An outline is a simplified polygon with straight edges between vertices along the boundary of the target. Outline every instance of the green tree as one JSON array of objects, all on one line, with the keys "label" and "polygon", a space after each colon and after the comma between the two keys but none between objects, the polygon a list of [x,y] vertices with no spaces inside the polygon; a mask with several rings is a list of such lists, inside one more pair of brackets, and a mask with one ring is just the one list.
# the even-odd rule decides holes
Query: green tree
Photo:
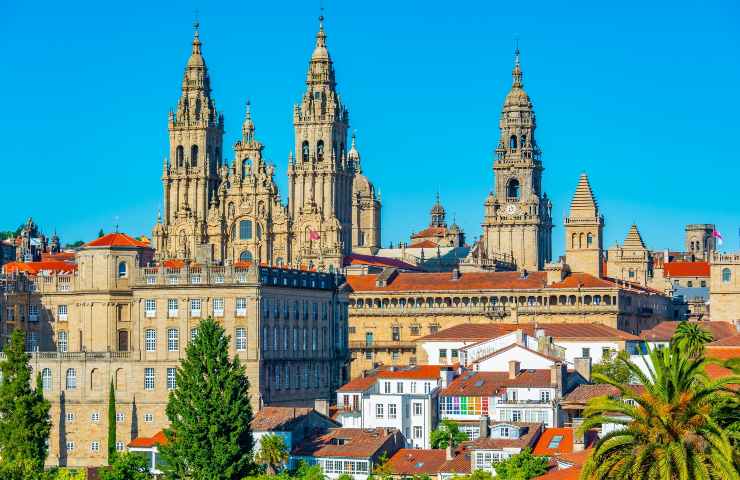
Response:
[{"label": "green tree", "polygon": [[149,471],[149,465],[148,461],[144,456],[134,453],[121,453],[115,455],[113,461],[108,469],[104,469],[100,471],[100,476],[101,480],[149,480],[153,478]]},{"label": "green tree", "polygon": [[289,455],[285,442],[282,436],[273,434],[269,434],[262,437],[260,441],[260,449],[255,458],[256,462],[265,465],[268,475],[273,475],[284,466],[288,459]]},{"label": "green tree", "polygon": [[691,356],[697,356],[703,353],[705,345],[713,340],[713,335],[708,331],[703,329],[698,322],[692,322],[682,321],[677,327],[671,340],[671,343],[674,343],[681,347]]},{"label": "green tree", "polygon": [[48,480],[86,480],[87,475],[85,469],[79,469],[79,470],[67,468],[57,468],[59,469],[54,469],[48,472],[45,478]]},{"label": "green tree", "polygon": [[293,475],[293,478],[297,478],[303,480],[324,480],[325,476],[319,464],[311,465],[301,460],[298,465]]},{"label": "green tree", "polygon": [[170,427],[164,430],[168,442],[160,448],[166,477],[170,479],[190,478],[194,479],[223,480],[241,479],[254,471],[252,456],[253,440],[250,424],[253,417],[249,391],[249,383],[239,359],[230,360],[228,356],[229,338],[221,327],[211,317],[200,323],[197,337],[187,345],[186,355],[176,373],[176,388],[170,392],[166,413],[170,421]]},{"label": "green tree", "polygon": [[692,356],[675,341],[669,347],[649,351],[652,366],[646,375],[635,363],[621,359],[644,387],[638,390],[607,377],[598,379],[614,386],[620,391],[621,398],[613,399],[601,397],[591,400],[584,412],[585,419],[580,432],[609,423],[623,426],[599,439],[590,458],[583,467],[581,478],[591,480],[613,479],[646,480],[658,479],[681,480],[698,480],[724,478],[730,480],[740,479],[737,468],[733,461],[733,451],[728,435],[713,416],[713,403],[719,395],[731,392],[727,385],[740,383],[740,377],[733,375],[712,382],[704,373],[705,358]]},{"label": "green tree", "polygon": [[82,246],[86,242],[84,242],[81,240],[77,240],[77,241],[69,243],[66,246],[66,248],[77,248]]},{"label": "green tree", "polygon": [[527,448],[519,453],[508,458],[494,465],[497,480],[528,480],[543,474],[547,471],[549,461],[547,457],[536,456],[532,454],[530,449]]},{"label": "green tree", "polygon": [[352,476],[348,474],[344,473],[337,478],[337,480],[354,480]]},{"label": "green tree", "polygon": [[104,236],[105,234],[103,229],[101,228],[98,233],[98,238],[100,238]]},{"label": "green tree", "polygon": [[387,452],[383,452],[378,458],[373,467],[371,474],[372,478],[379,478],[383,480],[391,479],[394,473],[389,463],[389,458]]},{"label": "green tree", "polygon": [[107,447],[108,457],[108,465],[112,465],[116,455],[116,400],[113,381],[111,378],[109,390],[108,411],[108,443]]},{"label": "green tree", "polygon": [[452,480],[491,480],[494,478],[492,474],[486,470],[479,469],[474,471],[469,475],[456,475],[452,477]]},{"label": "green tree", "polygon": [[444,449],[450,447],[454,448],[464,441],[468,439],[467,435],[463,432],[460,431],[458,425],[453,421],[445,419],[441,421],[437,429],[432,432],[430,438],[432,448],[437,449]]},{"label": "green tree", "polygon": [[[44,398],[40,373],[36,378],[36,389],[31,388],[30,368],[28,364],[30,357],[25,351],[25,334],[19,330],[14,330],[5,349],[6,360],[0,363],[2,378],[0,385],[0,450],[2,454],[0,461],[0,470],[5,467],[8,471],[25,472],[35,472],[36,479],[42,471],[48,452],[47,442],[51,428],[50,403]],[[12,478],[10,473],[0,478]]]},{"label": "green tree", "polygon": [[623,361],[618,361],[619,358],[628,359],[629,356],[625,350],[616,353],[610,350],[604,354],[601,361],[593,366],[592,375],[597,374],[601,377],[608,377],[624,384],[630,383],[631,375],[629,369]]}]

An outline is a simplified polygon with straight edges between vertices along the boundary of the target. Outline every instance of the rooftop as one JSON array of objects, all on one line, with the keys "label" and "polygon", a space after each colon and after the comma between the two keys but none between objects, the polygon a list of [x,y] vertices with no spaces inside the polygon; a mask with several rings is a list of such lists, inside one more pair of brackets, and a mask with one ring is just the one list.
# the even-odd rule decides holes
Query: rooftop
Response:
[{"label": "rooftop", "polygon": [[416,271],[420,268],[406,262],[393,258],[369,255],[365,255],[353,253],[344,257],[344,266],[357,265],[367,265],[381,267],[389,267],[398,268],[404,270],[409,270]]},{"label": "rooftop", "polygon": [[521,436],[517,438],[479,438],[470,442],[466,442],[467,447],[472,450],[483,449],[488,449],[521,448],[532,447],[539,436],[542,425],[541,423],[509,422],[497,422],[500,423],[505,423],[517,426],[520,430]]},{"label": "rooftop", "polygon": [[[669,341],[675,333],[676,329],[681,322],[679,321],[665,321],[660,323],[651,329],[642,332],[641,337],[648,341]],[[690,323],[698,323],[702,329],[712,334],[715,341],[737,335],[738,331],[732,323],[719,321],[702,321]]]},{"label": "rooftop", "polygon": [[444,367],[439,365],[412,365],[412,366],[396,368],[392,367],[378,372],[378,377],[388,379],[436,379],[440,377],[440,370]]},{"label": "rooftop", "polygon": [[149,244],[135,239],[123,233],[115,232],[105,235],[92,241],[87,243],[83,246],[84,248],[93,247],[124,247],[147,248],[151,248]]},{"label": "rooftop", "polygon": [[513,379],[509,379],[509,372],[465,372],[452,381],[439,395],[444,396],[493,396],[509,387],[538,388],[551,387],[550,369],[535,370],[531,369],[524,369]]},{"label": "rooftop", "polygon": [[254,415],[251,425],[253,431],[276,431],[282,428],[288,428],[292,422],[310,414],[315,409],[309,408],[283,407],[269,406],[263,408]]},{"label": "rooftop", "polygon": [[710,277],[710,266],[708,262],[695,261],[697,262],[674,262],[664,263],[664,275],[666,278],[687,277]]},{"label": "rooftop", "polygon": [[353,428],[335,428],[326,433],[308,438],[294,449],[292,453],[295,456],[334,457],[363,458],[369,458],[376,454],[392,436],[397,436],[396,441],[401,442],[397,430],[382,428],[369,429]]},{"label": "rooftop", "polygon": [[21,272],[33,275],[36,275],[42,272],[69,273],[73,272],[77,269],[77,265],[71,262],[59,260],[44,260],[36,262],[10,262],[3,265],[3,273],[16,273]]},{"label": "rooftop", "polygon": [[482,341],[498,337],[517,330],[521,330],[529,336],[535,336],[535,329],[543,330],[545,335],[550,336],[555,340],[640,340],[640,338],[627,332],[597,323],[585,324],[552,323],[528,324],[519,324],[490,323],[486,324],[461,324],[440,331],[435,334],[422,337],[416,341],[448,341],[452,340],[465,341]]},{"label": "rooftop", "polygon": [[401,449],[389,459],[387,465],[394,474],[399,475],[435,475],[439,472],[441,467],[446,463],[446,451],[443,449]]},{"label": "rooftop", "polygon": [[129,448],[151,448],[166,443],[167,441],[166,437],[163,431],[158,431],[154,436],[150,437],[138,437],[130,441],[128,445]]}]

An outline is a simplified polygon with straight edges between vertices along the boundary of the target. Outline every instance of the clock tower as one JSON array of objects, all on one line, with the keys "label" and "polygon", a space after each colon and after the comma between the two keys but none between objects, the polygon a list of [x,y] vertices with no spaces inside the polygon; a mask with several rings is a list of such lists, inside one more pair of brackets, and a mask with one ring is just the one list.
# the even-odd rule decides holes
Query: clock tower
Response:
[{"label": "clock tower", "polygon": [[512,88],[506,97],[499,123],[500,139],[495,154],[493,169],[495,178],[494,189],[489,195],[484,204],[483,236],[481,242],[483,255],[489,259],[503,258],[513,260],[518,269],[540,270],[551,260],[552,250],[551,234],[552,230],[551,203],[542,188],[542,165],[539,148],[535,136],[536,121],[532,103],[523,87],[518,48],[515,53]]}]

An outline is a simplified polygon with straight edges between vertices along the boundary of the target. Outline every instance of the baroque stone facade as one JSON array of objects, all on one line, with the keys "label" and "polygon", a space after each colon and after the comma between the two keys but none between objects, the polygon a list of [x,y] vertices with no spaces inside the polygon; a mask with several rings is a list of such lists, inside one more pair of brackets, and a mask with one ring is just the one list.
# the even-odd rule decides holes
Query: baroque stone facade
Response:
[{"label": "baroque stone facade", "polygon": [[234,145],[234,158],[230,166],[223,157],[224,117],[218,111],[211,93],[210,77],[202,53],[197,25],[190,56],[185,69],[181,95],[175,110],[169,113],[170,152],[163,165],[163,212],[152,232],[158,259],[194,259],[203,263],[217,262],[224,264],[252,260],[266,264],[307,264],[327,268],[341,268],[343,257],[355,250],[361,253],[374,253],[380,245],[380,200],[372,183],[363,175],[354,134],[348,150],[349,114],[337,91],[333,62],[328,51],[322,17],[307,74],[306,89],[301,102],[294,107],[295,155],[291,154],[288,163],[289,188],[287,205],[283,204],[274,179],[275,168],[263,159],[263,145],[255,138],[255,128],[249,104],[242,129],[242,138]]}]

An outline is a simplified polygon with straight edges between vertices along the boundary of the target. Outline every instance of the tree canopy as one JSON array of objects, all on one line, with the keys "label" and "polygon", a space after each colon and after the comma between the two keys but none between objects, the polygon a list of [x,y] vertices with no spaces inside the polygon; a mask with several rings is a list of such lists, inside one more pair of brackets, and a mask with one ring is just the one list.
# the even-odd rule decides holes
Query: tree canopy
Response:
[{"label": "tree canopy", "polygon": [[441,421],[437,429],[431,432],[430,439],[432,448],[437,449],[444,449],[450,447],[454,448],[462,442],[468,440],[467,436],[464,432],[460,431],[458,425],[450,420],[446,419]]},{"label": "tree canopy", "polygon": [[494,465],[497,480],[529,480],[543,474],[547,471],[548,461],[547,457],[536,456],[532,454],[530,449],[524,449],[523,451],[504,460]]}]

